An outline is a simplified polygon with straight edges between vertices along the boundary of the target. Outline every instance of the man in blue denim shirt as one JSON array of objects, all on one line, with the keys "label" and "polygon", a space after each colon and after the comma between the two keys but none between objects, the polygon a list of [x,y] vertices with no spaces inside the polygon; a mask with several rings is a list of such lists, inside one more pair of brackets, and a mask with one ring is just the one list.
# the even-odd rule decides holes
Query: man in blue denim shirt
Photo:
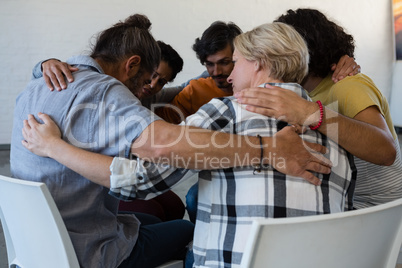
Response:
[{"label": "man in blue denim shirt", "polygon": [[[148,267],[158,265],[176,257],[184,256],[186,246],[192,239],[193,225],[187,221],[175,221],[142,227],[134,215],[116,215],[119,200],[109,195],[108,189],[91,182],[78,174],[49,158],[38,157],[27,150],[21,144],[22,136],[21,129],[28,113],[33,114],[44,112],[49,113],[61,128],[63,138],[80,147],[96,152],[112,156],[127,156],[132,142],[140,135],[147,126],[158,118],[152,115],[148,109],[144,108],[133,94],[150,77],[159,62],[160,54],[158,46],[149,31],[150,22],[145,16],[135,15],[105,31],[100,36],[91,56],[77,56],[70,59],[69,64],[80,67],[75,74],[76,82],[69,85],[68,90],[55,93],[48,90],[43,79],[32,80],[24,91],[18,96],[15,111],[11,150],[11,170],[14,177],[27,180],[38,181],[46,183],[57,205],[71,237],[81,267],[114,267],[130,265],[129,260],[135,261],[138,267]],[[107,53],[111,50],[112,33],[125,33],[127,40],[119,40],[118,48],[121,54]],[[141,241],[142,229],[160,235],[147,243]]]}]

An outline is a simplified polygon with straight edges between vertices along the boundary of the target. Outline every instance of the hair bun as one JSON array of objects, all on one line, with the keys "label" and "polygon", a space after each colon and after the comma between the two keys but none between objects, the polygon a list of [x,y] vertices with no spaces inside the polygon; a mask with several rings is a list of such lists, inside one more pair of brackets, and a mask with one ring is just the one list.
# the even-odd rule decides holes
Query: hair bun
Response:
[{"label": "hair bun", "polygon": [[116,23],[114,26],[117,27],[133,27],[146,30],[150,30],[152,24],[148,18],[144,15],[140,14],[135,14],[130,16],[123,22]]}]

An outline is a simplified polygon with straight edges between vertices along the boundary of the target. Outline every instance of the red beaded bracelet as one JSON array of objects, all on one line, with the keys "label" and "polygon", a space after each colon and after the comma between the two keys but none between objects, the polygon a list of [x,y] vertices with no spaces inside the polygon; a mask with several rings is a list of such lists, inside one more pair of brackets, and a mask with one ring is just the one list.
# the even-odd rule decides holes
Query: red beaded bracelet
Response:
[{"label": "red beaded bracelet", "polygon": [[317,130],[321,125],[323,121],[324,109],[322,104],[321,101],[317,100],[319,101],[315,102],[319,105],[320,114],[320,118],[318,124],[315,126],[314,127],[310,126],[309,126],[311,130]]}]

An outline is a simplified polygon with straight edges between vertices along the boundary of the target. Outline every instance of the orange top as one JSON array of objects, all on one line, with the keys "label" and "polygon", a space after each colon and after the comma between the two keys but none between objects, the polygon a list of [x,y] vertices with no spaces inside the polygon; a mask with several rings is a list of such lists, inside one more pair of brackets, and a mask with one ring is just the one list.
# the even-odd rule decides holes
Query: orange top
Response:
[{"label": "orange top", "polygon": [[178,124],[182,122],[186,117],[195,113],[200,107],[209,102],[213,98],[229,96],[233,95],[232,91],[229,93],[224,91],[217,87],[215,81],[210,77],[207,78],[200,78],[195,80],[191,80],[188,86],[187,86],[169,103],[171,104],[164,107],[156,109],[155,113],[166,121],[172,123]]}]

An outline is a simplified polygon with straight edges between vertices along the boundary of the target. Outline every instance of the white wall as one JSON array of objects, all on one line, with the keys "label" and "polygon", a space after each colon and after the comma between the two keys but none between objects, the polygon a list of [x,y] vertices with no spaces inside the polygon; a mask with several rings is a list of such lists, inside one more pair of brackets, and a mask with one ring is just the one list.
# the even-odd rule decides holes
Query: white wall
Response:
[{"label": "white wall", "polygon": [[0,67],[1,71],[0,76],[0,144],[9,144],[11,135],[12,120],[15,98],[24,88],[30,77],[31,70],[35,63],[42,59],[53,57],[66,60],[69,56],[87,51],[90,37],[101,30],[134,13],[142,13],[148,16],[153,24],[152,32],[156,38],[171,44],[182,56],[185,62],[184,70],[176,79],[176,84],[194,76],[204,70],[191,48],[195,38],[200,36],[205,29],[215,20],[233,21],[246,31],[260,24],[271,21],[290,8],[308,7],[317,8],[346,28],[348,32],[354,35],[357,47],[356,54],[357,61],[362,67],[362,71],[372,77],[384,94],[389,98],[391,90],[391,84],[393,53],[391,13],[391,0],[340,0],[336,1],[310,0],[182,0],[116,0],[112,1],[100,0],[71,0],[67,1],[57,0],[0,0]]},{"label": "white wall", "polygon": [[402,60],[396,62],[394,67],[393,74],[393,81],[391,94],[390,99],[390,108],[393,121],[394,125],[400,127],[402,127]]}]

